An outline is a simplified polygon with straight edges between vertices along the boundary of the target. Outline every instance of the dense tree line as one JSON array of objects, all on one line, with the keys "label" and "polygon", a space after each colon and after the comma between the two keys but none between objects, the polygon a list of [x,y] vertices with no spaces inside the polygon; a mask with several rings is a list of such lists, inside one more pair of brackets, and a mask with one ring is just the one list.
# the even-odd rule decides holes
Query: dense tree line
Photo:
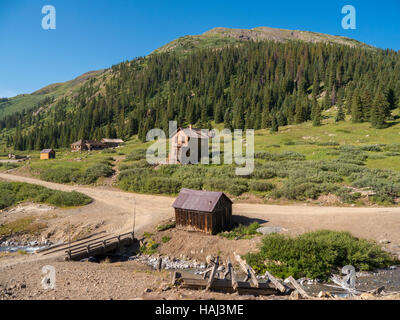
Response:
[{"label": "dense tree line", "polygon": [[143,141],[148,129],[161,128],[168,132],[168,121],[175,119],[181,127],[190,123],[203,127],[211,127],[210,122],[223,123],[227,128],[254,129],[269,128],[273,132],[278,131],[280,126],[312,120],[313,126],[321,125],[321,112],[333,106],[337,107],[336,121],[344,121],[349,114],[353,122],[370,122],[375,128],[383,128],[391,115],[391,110],[398,107],[400,94],[400,54],[390,50],[369,50],[329,44],[313,44],[302,42],[279,43],[275,42],[249,42],[239,46],[226,47],[220,50],[196,50],[184,56],[171,53],[157,54],[116,65],[107,73],[89,81],[73,96],[57,100],[47,101],[40,112],[33,111],[17,113],[0,120],[0,128],[16,129],[11,141],[16,149],[39,149],[45,147],[64,147],[81,138],[98,139],[105,137],[115,137],[126,138],[137,133]]}]

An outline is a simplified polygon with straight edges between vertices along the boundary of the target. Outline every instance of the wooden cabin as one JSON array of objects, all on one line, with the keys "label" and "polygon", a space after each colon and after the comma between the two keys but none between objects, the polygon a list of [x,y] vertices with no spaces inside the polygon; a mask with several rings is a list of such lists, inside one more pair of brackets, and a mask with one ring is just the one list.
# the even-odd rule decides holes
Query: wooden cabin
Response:
[{"label": "wooden cabin", "polygon": [[201,149],[202,145],[206,145],[206,149],[208,152],[208,146],[209,136],[203,133],[201,129],[193,128],[191,124],[187,129],[178,128],[177,130],[171,139],[171,151],[169,155],[169,164],[182,164],[182,158],[184,154],[188,157],[190,156],[190,150],[193,150],[197,143],[198,156],[194,164],[200,163],[201,159]]},{"label": "wooden cabin", "polygon": [[232,202],[223,192],[212,192],[187,189],[182,189],[172,206],[175,210],[175,219],[177,228],[181,228],[186,230],[199,231],[211,234],[215,234],[229,229],[232,222]]},{"label": "wooden cabin", "polygon": [[72,144],[71,145],[71,150],[72,152],[85,151],[85,150],[89,151],[96,150],[100,150],[106,148],[106,145],[103,143],[99,141],[93,140],[84,140],[82,139]]},{"label": "wooden cabin", "polygon": [[115,148],[117,147],[124,142],[122,139],[112,139],[104,138],[100,141],[108,148]]},{"label": "wooden cabin", "polygon": [[40,159],[43,160],[55,159],[56,155],[55,151],[52,149],[43,149],[40,153]]}]

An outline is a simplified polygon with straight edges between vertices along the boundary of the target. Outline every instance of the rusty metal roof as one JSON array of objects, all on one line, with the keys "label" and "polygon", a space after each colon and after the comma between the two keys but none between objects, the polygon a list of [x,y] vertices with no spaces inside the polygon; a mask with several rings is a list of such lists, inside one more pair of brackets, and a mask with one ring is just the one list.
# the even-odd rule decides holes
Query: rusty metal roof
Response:
[{"label": "rusty metal roof", "polygon": [[232,201],[222,192],[216,192],[202,191],[182,188],[178,196],[172,205],[173,208],[188,210],[207,212],[213,212],[216,205],[221,198],[221,197],[225,197],[228,201],[232,203]]}]

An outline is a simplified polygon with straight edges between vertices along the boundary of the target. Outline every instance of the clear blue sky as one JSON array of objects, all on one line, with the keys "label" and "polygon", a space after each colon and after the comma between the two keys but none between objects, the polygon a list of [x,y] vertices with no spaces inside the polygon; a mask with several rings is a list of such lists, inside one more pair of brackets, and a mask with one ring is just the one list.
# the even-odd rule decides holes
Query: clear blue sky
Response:
[{"label": "clear blue sky", "polygon": [[[155,49],[180,36],[191,34],[200,34],[214,27],[251,28],[262,26],[313,31],[351,37],[378,47],[400,50],[400,0],[369,1],[365,0],[286,1],[252,0],[243,1],[229,0],[166,1],[104,0],[0,0],[0,97],[32,92],[51,83],[67,81],[88,71],[109,67],[114,64],[148,54]],[[341,26],[342,15],[341,8],[348,3],[357,9],[357,30],[344,30]],[[56,9],[56,30],[42,30],[41,21],[44,16],[41,12],[43,5],[53,5]]]}]

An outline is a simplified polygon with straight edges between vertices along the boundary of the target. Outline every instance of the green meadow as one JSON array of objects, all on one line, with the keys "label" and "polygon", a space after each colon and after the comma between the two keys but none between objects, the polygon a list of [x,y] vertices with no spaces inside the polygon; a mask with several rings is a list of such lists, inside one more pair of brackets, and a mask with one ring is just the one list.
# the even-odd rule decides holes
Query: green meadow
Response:
[{"label": "green meadow", "polygon": [[[250,176],[236,176],[235,171],[236,165],[169,165],[153,166],[147,163],[145,151],[154,142],[142,143],[135,135],[118,148],[89,152],[73,153],[68,149],[58,149],[56,160],[39,160],[39,151],[21,152],[32,156],[31,160],[13,166],[18,166],[17,170],[28,170],[33,176],[48,181],[72,184],[95,184],[119,171],[115,186],[127,191],[154,194],[176,195],[182,187],[204,190],[223,191],[234,197],[245,198],[251,194],[266,202],[281,203],[304,201],[316,203],[321,195],[336,195],[338,205],[367,205],[371,204],[394,205],[400,196],[400,128],[396,113],[386,129],[373,129],[369,123],[354,124],[350,121],[334,122],[334,110],[325,111],[322,126],[313,127],[311,122],[280,127],[278,133],[272,133],[268,130],[259,130],[255,132],[255,170]],[[0,170],[5,171],[9,165],[1,164]],[[219,125],[216,128],[221,130],[223,126]]]}]

